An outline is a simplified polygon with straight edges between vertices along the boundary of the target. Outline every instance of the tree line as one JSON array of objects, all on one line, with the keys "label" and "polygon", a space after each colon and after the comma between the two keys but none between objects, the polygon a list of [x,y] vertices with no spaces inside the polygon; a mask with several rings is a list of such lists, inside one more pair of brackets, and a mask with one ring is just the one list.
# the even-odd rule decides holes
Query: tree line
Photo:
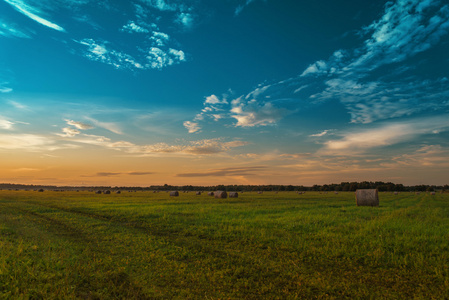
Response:
[{"label": "tree line", "polygon": [[377,182],[365,181],[360,182],[342,182],[338,184],[329,184],[308,186],[298,185],[226,185],[204,186],[182,185],[182,186],[163,184],[165,185],[152,185],[145,187],[113,186],[62,186],[40,185],[29,185],[4,183],[0,184],[0,189],[21,190],[34,190],[38,189],[53,190],[92,190],[99,189],[145,191],[165,191],[170,190],[193,191],[214,191],[218,190],[231,191],[354,191],[358,189],[377,189],[380,191],[418,191],[422,192],[429,191],[449,191],[449,185],[422,185],[406,186],[389,182],[375,181]]}]

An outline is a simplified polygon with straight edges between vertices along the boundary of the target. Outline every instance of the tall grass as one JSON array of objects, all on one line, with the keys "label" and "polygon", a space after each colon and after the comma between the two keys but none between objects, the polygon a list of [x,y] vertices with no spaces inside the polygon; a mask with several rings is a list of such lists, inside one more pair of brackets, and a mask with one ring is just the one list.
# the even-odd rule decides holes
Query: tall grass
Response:
[{"label": "tall grass", "polygon": [[449,299],[449,194],[436,195],[403,193],[396,195],[380,193],[380,207],[356,207],[353,193],[323,194],[309,192],[303,195],[292,193],[245,193],[231,199],[215,199],[205,194],[181,193],[179,197],[171,197],[166,193],[149,193],[145,192],[102,195],[86,192],[64,192],[0,191],[0,298],[11,298],[154,299],[180,298],[225,299],[365,298],[396,299]]}]

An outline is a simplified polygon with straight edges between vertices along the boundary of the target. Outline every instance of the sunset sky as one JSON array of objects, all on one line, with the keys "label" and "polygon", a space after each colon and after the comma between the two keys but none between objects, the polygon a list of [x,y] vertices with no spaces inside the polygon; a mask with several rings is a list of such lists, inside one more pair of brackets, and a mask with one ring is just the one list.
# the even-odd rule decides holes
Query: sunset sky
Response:
[{"label": "sunset sky", "polygon": [[281,0],[0,0],[0,182],[25,184],[141,186],[164,184],[182,185],[249,184],[282,184],[305,185],[336,183],[344,181],[389,181],[406,184],[449,184],[449,2],[445,0],[402,0],[389,2],[380,0],[323,0],[317,1]]}]

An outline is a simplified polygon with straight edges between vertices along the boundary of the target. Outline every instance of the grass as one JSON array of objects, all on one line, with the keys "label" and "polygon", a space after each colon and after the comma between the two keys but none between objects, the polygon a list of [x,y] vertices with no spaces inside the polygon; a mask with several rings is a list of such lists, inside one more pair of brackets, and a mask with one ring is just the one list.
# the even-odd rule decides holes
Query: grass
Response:
[{"label": "grass", "polygon": [[309,192],[303,195],[292,193],[243,193],[237,198],[215,199],[205,194],[198,196],[193,193],[181,193],[179,197],[170,197],[166,192],[156,193],[143,192],[102,195],[86,192],[66,192],[0,191],[0,299],[46,299],[59,298],[104,299],[302,299],[362,298],[367,299],[449,299],[449,194],[402,194],[380,193],[380,207],[356,207],[353,193],[323,194]]}]

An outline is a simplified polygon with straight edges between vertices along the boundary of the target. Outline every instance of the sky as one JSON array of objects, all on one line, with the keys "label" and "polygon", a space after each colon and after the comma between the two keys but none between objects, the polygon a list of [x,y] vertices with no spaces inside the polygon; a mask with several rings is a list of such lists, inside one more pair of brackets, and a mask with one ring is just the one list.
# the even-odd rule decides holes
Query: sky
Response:
[{"label": "sky", "polygon": [[445,0],[403,0],[391,1],[322,0],[316,1],[282,0],[0,0],[0,182],[29,184],[139,186],[159,185],[276,184],[308,185],[360,181],[389,181],[406,185],[430,184],[443,185],[449,182],[449,2]]}]

